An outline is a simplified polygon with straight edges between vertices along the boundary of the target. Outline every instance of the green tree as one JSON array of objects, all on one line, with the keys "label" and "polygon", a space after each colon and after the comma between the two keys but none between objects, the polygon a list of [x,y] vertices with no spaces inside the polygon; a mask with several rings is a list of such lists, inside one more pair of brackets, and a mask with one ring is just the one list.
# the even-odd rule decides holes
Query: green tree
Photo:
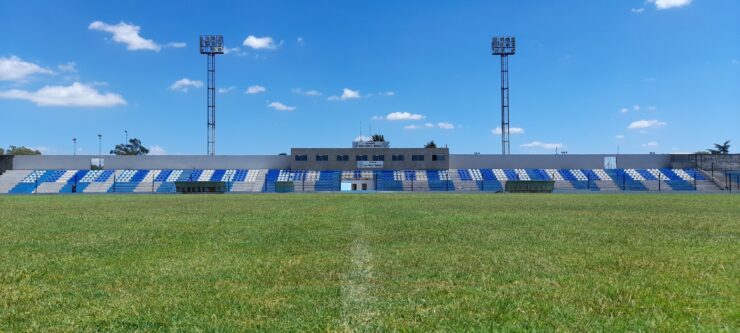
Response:
[{"label": "green tree", "polygon": [[4,150],[1,146],[0,149],[0,155],[4,155]]},{"label": "green tree", "polygon": [[373,134],[371,137],[371,141],[376,142],[385,142],[384,136],[381,134]]},{"label": "green tree", "polygon": [[110,151],[110,154],[121,155],[147,155],[150,150],[143,146],[140,140],[136,138],[131,138],[127,144],[120,144],[116,145],[114,149]]},{"label": "green tree", "polygon": [[5,153],[9,155],[41,155],[41,151],[32,149],[24,146],[19,146],[19,147],[11,145]]},{"label": "green tree", "polygon": [[722,155],[729,154],[730,142],[730,140],[726,140],[723,144],[714,144],[715,149],[708,149],[709,152],[714,155]]},{"label": "green tree", "polygon": [[437,148],[437,146],[435,142],[433,141],[435,140],[432,140],[430,141],[424,145],[424,148]]}]

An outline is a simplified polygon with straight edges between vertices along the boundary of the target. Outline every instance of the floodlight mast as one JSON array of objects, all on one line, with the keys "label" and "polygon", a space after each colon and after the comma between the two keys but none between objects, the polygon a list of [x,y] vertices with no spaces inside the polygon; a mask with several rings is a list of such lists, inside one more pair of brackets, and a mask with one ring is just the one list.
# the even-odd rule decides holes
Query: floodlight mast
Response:
[{"label": "floodlight mast", "polygon": [[207,133],[207,155],[215,155],[215,101],[216,96],[215,83],[215,54],[224,54],[223,43],[223,35],[200,35],[200,54],[207,54]]},{"label": "floodlight mast", "polygon": [[515,54],[515,45],[516,47],[515,37],[508,36],[506,37],[493,37],[492,42],[492,49],[493,55],[500,55],[501,61],[501,119],[502,155],[506,155],[510,154],[510,131],[509,108],[509,89],[508,66],[508,56]]}]

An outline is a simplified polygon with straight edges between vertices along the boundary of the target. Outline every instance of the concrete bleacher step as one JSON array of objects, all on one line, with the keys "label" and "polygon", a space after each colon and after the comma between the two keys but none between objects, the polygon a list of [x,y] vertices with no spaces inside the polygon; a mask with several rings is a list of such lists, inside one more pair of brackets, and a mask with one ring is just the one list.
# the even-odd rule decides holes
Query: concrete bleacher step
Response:
[{"label": "concrete bleacher step", "polygon": [[84,187],[83,193],[107,193],[107,192],[112,185],[113,183],[113,177],[109,177],[105,182],[93,182],[89,184],[85,189]]},{"label": "concrete bleacher step", "polygon": [[40,183],[37,189],[36,188],[36,193],[59,193],[62,188],[65,184],[66,183],[48,182],[43,182],[45,183]]},{"label": "concrete bleacher step", "polygon": [[21,181],[29,175],[33,170],[8,170],[0,176],[0,193],[7,193]]},{"label": "concrete bleacher step", "polygon": [[157,185],[153,182],[145,182],[141,181],[132,192],[137,193],[155,193],[157,189]]},{"label": "concrete bleacher step", "polygon": [[607,192],[617,192],[622,190],[617,186],[617,184],[610,180],[600,180],[598,181],[593,181],[594,184],[598,187],[600,191]]}]

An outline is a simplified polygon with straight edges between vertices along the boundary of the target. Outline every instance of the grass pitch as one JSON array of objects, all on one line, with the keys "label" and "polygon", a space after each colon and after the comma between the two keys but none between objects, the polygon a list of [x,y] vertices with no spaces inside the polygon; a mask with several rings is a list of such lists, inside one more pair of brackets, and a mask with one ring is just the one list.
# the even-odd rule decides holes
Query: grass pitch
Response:
[{"label": "grass pitch", "polygon": [[421,331],[693,331],[738,331],[740,324],[740,197],[717,195],[537,195],[405,194],[177,195],[0,196],[0,331]]}]

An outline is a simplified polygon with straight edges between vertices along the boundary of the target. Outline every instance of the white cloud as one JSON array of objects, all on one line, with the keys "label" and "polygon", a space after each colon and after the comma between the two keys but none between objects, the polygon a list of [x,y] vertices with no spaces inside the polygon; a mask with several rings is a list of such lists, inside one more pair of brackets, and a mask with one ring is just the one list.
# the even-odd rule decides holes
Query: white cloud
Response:
[{"label": "white cloud", "polygon": [[276,49],[279,45],[274,42],[273,38],[269,37],[257,37],[250,35],[244,40],[243,45],[255,49]]},{"label": "white cloud", "polygon": [[166,155],[167,153],[165,149],[158,145],[154,145],[150,147],[149,148],[149,155]]},{"label": "white cloud", "polygon": [[625,136],[620,134],[618,135],[617,136],[616,134],[615,139],[624,139]]},{"label": "white cloud", "polygon": [[228,86],[230,87],[218,88],[218,92],[221,93],[228,93],[234,90],[237,87],[232,86]]},{"label": "white cloud", "polygon": [[[509,130],[510,134],[524,134],[524,129],[522,128],[514,127],[510,127]],[[490,131],[496,135],[500,135],[502,134],[502,130],[501,127],[497,127]]]},{"label": "white cloud", "polygon": [[141,27],[135,25],[122,22],[116,25],[112,25],[99,21],[95,21],[89,25],[88,29],[103,31],[113,34],[113,40],[116,42],[126,44],[128,50],[150,50],[157,51],[161,50],[161,46],[156,43],[152,40],[143,38],[139,34]]},{"label": "white cloud", "polygon": [[668,123],[657,120],[637,120],[639,121],[632,122],[628,127],[628,129],[643,129],[657,127],[661,127],[667,125],[667,124]]},{"label": "white cloud", "polygon": [[297,108],[296,107],[288,106],[279,102],[272,102],[268,104],[268,107],[272,108],[278,111],[293,111]]},{"label": "white cloud", "polygon": [[692,1],[693,0],[648,0],[649,2],[654,3],[657,9],[660,10],[668,9],[673,8],[677,8],[689,5]]},{"label": "white cloud", "polygon": [[648,142],[644,144],[642,144],[642,147],[657,147],[659,146],[658,142],[652,141],[650,142]]},{"label": "white cloud", "polygon": [[176,48],[184,48],[188,45],[186,43],[182,42],[171,42],[166,45],[167,47]]},{"label": "white cloud", "polygon": [[376,116],[372,116],[371,119],[372,120],[384,120],[385,118],[386,117],[382,116],[374,115]]},{"label": "white cloud", "polygon": [[234,54],[238,56],[244,56],[248,53],[241,51],[241,49],[237,47],[230,48],[225,46],[223,50],[225,55],[232,54]]},{"label": "white cloud", "polygon": [[37,73],[44,74],[53,74],[54,72],[50,70],[33,63],[27,62],[16,56],[7,57],[0,57],[0,80],[14,81],[23,80],[29,76]]},{"label": "white cloud", "polygon": [[344,100],[357,99],[361,98],[361,96],[359,90],[353,90],[348,88],[344,88],[341,96],[331,96],[327,99],[332,101],[339,100]]},{"label": "white cloud", "polygon": [[425,116],[420,114],[412,114],[408,112],[393,112],[388,114],[385,118],[390,121],[395,121],[416,120],[420,120],[425,118]]},{"label": "white cloud", "polygon": [[187,78],[183,78],[174,82],[169,88],[171,90],[176,91],[187,92],[191,87],[194,88],[199,88],[203,86],[203,82],[198,80],[191,80]]},{"label": "white cloud", "polygon": [[435,124],[431,123],[428,122],[423,125],[428,128],[432,128],[435,126],[433,125]]},{"label": "white cloud", "polygon": [[383,96],[395,96],[395,92],[391,91],[386,91],[388,92],[378,92],[378,95]]},{"label": "white cloud", "polygon": [[442,129],[446,129],[450,130],[455,128],[455,127],[452,123],[446,122],[441,122],[437,123],[437,126]]},{"label": "white cloud", "polygon": [[419,129],[420,127],[416,125],[412,124],[411,125],[407,125],[403,127],[404,129],[408,130],[412,130]]},{"label": "white cloud", "polygon": [[261,93],[266,92],[266,88],[262,86],[258,85],[255,85],[248,87],[244,94],[257,94]]},{"label": "white cloud", "polygon": [[522,144],[521,147],[534,148],[552,149],[559,148],[561,149],[565,147],[562,143],[545,143],[537,141],[533,141],[533,142]]},{"label": "white cloud", "polygon": [[622,113],[626,113],[629,112],[629,109],[627,108],[624,108],[620,109],[621,114]]},{"label": "white cloud", "polygon": [[321,92],[314,90],[309,90],[305,91],[300,88],[294,88],[296,89],[292,89],[292,91],[293,93],[302,95],[307,96],[321,96],[322,94]]},{"label": "white cloud", "polygon": [[633,111],[639,111],[641,109],[639,105],[634,105],[633,107]]},{"label": "white cloud", "polygon": [[34,92],[16,89],[5,91],[0,91],[0,98],[28,100],[40,106],[67,106],[90,107],[108,107],[127,104],[121,95],[110,93],[101,93],[93,87],[75,81],[71,86],[46,86]]},{"label": "white cloud", "polygon": [[63,72],[72,73],[76,73],[77,71],[76,67],[76,63],[72,62],[68,62],[68,63],[58,65],[57,68],[59,71]]},{"label": "white cloud", "polygon": [[645,8],[633,8],[632,7],[631,12],[636,13],[640,13],[644,12]]},{"label": "white cloud", "polygon": [[305,44],[303,37],[297,37],[296,41],[297,41],[298,44],[303,45]]}]

